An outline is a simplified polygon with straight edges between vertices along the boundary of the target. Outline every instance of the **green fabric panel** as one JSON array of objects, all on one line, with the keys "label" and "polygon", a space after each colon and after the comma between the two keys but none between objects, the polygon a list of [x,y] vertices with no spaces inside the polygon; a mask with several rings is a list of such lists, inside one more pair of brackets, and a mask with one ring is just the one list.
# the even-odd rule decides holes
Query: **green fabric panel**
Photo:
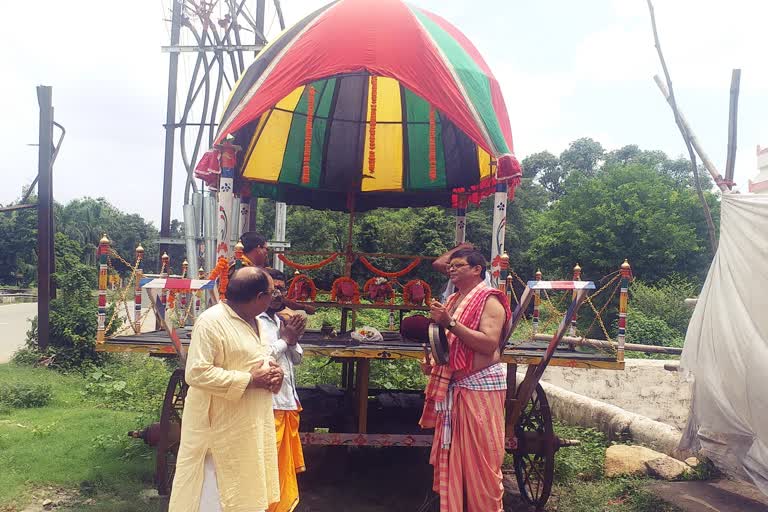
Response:
[{"label": "green fabric panel", "polygon": [[[317,189],[320,183],[321,163],[327,119],[314,118],[312,125],[312,143],[310,163],[310,182],[306,184],[301,183],[301,178],[303,163],[305,134],[308,106],[309,86],[304,90],[295,110],[288,136],[279,179],[279,183],[289,183]],[[335,79],[318,81],[311,84],[315,89],[315,115],[327,118],[330,106]]]},{"label": "green fabric panel", "polygon": [[278,196],[278,192],[277,185],[273,184],[264,183],[258,182],[251,182],[251,193],[253,197],[262,198],[266,198],[276,200]]},{"label": "green fabric panel", "polygon": [[493,106],[488,78],[479,67],[471,56],[467,54],[458,42],[418,9],[411,9],[416,16],[449,60],[446,64],[455,70],[470,100],[477,111],[489,134],[496,148],[502,153],[507,153],[509,150],[498,122]]},{"label": "green fabric panel", "polygon": [[405,186],[407,190],[440,189],[446,187],[445,163],[439,117],[435,111],[436,125],[435,135],[436,149],[436,168],[437,180],[431,181],[429,175],[429,116],[430,106],[426,101],[409,90],[403,88],[405,99],[405,117],[407,121],[407,142],[409,166],[408,180]]}]

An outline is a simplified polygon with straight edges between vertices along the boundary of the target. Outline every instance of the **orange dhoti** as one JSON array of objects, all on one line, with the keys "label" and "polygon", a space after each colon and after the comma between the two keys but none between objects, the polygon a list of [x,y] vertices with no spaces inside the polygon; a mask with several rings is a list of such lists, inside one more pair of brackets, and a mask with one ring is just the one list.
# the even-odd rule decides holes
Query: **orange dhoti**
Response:
[{"label": "orange dhoti", "polygon": [[293,410],[274,410],[276,430],[280,494],[280,501],[270,505],[268,512],[292,512],[297,506],[299,502],[298,484],[296,474],[305,471],[305,466],[302,447],[299,435],[299,411]]},{"label": "orange dhoti", "polygon": [[453,391],[453,400],[451,416],[451,439],[449,448],[443,448],[441,424],[443,412],[439,413],[429,462],[434,466],[433,490],[440,495],[440,512],[502,512],[503,489],[501,468],[505,454],[504,437],[505,420],[504,413],[505,390],[484,391],[472,390],[456,386]]}]

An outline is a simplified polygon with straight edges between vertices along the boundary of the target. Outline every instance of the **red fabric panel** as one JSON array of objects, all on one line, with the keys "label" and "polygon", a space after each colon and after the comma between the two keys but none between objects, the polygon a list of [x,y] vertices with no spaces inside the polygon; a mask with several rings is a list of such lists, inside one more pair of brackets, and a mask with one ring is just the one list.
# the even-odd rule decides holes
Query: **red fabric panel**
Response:
[{"label": "red fabric panel", "polygon": [[397,79],[406,87],[432,104],[469,137],[489,153],[494,154],[486,143],[450,73],[412,12],[399,0],[343,0],[320,15],[312,26],[289,48],[249,103],[230,124],[219,132],[219,139],[235,131],[260,115],[300,85],[337,74],[365,72]]}]

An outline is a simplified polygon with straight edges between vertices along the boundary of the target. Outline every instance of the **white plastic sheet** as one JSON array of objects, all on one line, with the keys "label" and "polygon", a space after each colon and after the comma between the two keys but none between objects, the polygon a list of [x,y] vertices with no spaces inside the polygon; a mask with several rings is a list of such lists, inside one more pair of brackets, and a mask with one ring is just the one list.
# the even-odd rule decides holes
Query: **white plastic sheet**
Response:
[{"label": "white plastic sheet", "polygon": [[739,195],[723,194],[719,248],[710,269],[689,325],[680,364],[682,377],[693,380],[693,401],[691,414],[679,448],[697,451],[730,473],[748,477],[768,496],[768,195],[745,194]]}]

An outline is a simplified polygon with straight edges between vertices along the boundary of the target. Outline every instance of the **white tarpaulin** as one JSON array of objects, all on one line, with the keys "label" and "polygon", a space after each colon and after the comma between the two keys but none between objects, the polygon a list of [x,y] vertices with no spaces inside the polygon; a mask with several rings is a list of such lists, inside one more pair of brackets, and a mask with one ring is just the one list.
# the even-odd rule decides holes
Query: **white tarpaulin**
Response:
[{"label": "white tarpaulin", "polygon": [[680,448],[698,451],[728,472],[748,477],[768,496],[768,195],[742,194],[723,194],[719,248],[710,269],[688,328],[680,365],[683,378],[693,378],[693,401],[691,414]]}]

